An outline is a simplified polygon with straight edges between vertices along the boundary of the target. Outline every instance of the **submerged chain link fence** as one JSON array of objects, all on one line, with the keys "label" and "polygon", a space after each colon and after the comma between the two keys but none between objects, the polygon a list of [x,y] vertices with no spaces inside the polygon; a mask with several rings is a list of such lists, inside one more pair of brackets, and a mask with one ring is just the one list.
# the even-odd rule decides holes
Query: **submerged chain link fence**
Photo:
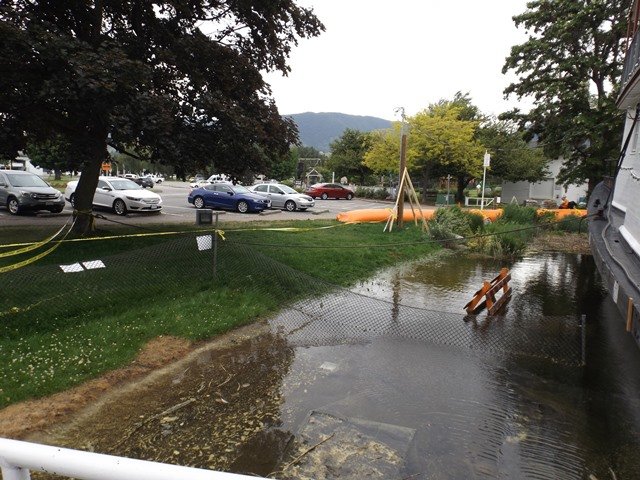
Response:
[{"label": "submerged chain link fence", "polygon": [[[268,316],[275,332],[281,332],[292,345],[325,345],[367,342],[380,337],[404,338],[459,348],[534,356],[569,365],[581,363],[582,335],[577,318],[506,319],[495,321],[417,308],[361,295],[296,270],[270,257],[269,250],[221,239],[215,242],[214,232],[148,237],[63,242],[54,252],[35,263],[1,274],[3,296],[0,305],[0,363],[4,364],[3,384],[23,387],[25,397],[29,395],[29,387],[61,375],[77,382],[90,375],[90,369],[78,368],[78,362],[93,363],[103,369],[112,368],[107,352],[125,343],[123,336],[145,339],[164,334],[182,335],[195,339],[203,339],[232,327],[238,314],[248,321]],[[51,368],[38,379],[29,374],[44,362],[52,362]],[[51,357],[50,350],[75,350],[75,356]],[[232,300],[234,308],[220,307],[222,298]]]}]

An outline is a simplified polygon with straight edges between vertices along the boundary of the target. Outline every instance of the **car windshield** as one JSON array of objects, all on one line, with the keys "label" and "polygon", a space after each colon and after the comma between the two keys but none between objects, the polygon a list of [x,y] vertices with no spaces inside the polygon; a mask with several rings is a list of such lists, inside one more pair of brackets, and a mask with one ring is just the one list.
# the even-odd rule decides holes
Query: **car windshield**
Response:
[{"label": "car windshield", "polygon": [[279,185],[277,186],[287,194],[297,194],[298,192],[294,189],[286,185]]},{"label": "car windshield", "polygon": [[232,187],[235,193],[253,193],[245,187],[240,185],[235,185]]},{"label": "car windshield", "polygon": [[17,174],[5,173],[11,185],[15,187],[47,187],[49,186],[46,182],[36,175],[32,174],[24,175],[26,174]]},{"label": "car windshield", "polygon": [[139,190],[143,188],[134,182],[130,180],[126,179],[111,179],[109,181],[115,190]]}]

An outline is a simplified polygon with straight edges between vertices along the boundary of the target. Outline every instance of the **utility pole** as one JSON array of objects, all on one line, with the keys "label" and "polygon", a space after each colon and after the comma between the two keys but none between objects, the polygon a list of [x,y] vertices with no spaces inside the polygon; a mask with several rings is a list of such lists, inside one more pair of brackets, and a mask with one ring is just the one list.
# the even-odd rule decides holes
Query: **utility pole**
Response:
[{"label": "utility pole", "polygon": [[404,224],[403,216],[404,212],[404,183],[403,179],[406,166],[406,149],[407,143],[406,120],[404,107],[399,107],[394,110],[394,113],[400,113],[402,121],[401,131],[400,154],[399,177],[398,191],[397,192],[398,197],[397,220],[397,224],[398,228],[403,228]]}]

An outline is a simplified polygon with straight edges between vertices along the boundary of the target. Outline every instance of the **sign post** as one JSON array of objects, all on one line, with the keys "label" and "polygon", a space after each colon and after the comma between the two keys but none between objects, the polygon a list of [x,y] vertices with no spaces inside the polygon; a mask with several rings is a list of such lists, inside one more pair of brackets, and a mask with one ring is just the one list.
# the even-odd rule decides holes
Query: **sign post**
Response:
[{"label": "sign post", "polygon": [[484,195],[485,189],[486,175],[486,171],[487,169],[490,165],[490,156],[487,151],[485,151],[483,163],[483,178],[481,188],[482,192],[481,201],[481,210],[483,210],[484,204]]}]

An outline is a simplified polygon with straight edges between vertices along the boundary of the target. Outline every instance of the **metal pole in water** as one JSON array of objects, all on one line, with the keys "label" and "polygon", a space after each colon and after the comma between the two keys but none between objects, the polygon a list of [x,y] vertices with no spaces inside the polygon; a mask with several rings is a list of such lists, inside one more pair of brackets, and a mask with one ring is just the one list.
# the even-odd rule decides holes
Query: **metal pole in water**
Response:
[{"label": "metal pole in water", "polygon": [[582,313],[581,318],[581,358],[582,366],[586,366],[586,315]]}]

